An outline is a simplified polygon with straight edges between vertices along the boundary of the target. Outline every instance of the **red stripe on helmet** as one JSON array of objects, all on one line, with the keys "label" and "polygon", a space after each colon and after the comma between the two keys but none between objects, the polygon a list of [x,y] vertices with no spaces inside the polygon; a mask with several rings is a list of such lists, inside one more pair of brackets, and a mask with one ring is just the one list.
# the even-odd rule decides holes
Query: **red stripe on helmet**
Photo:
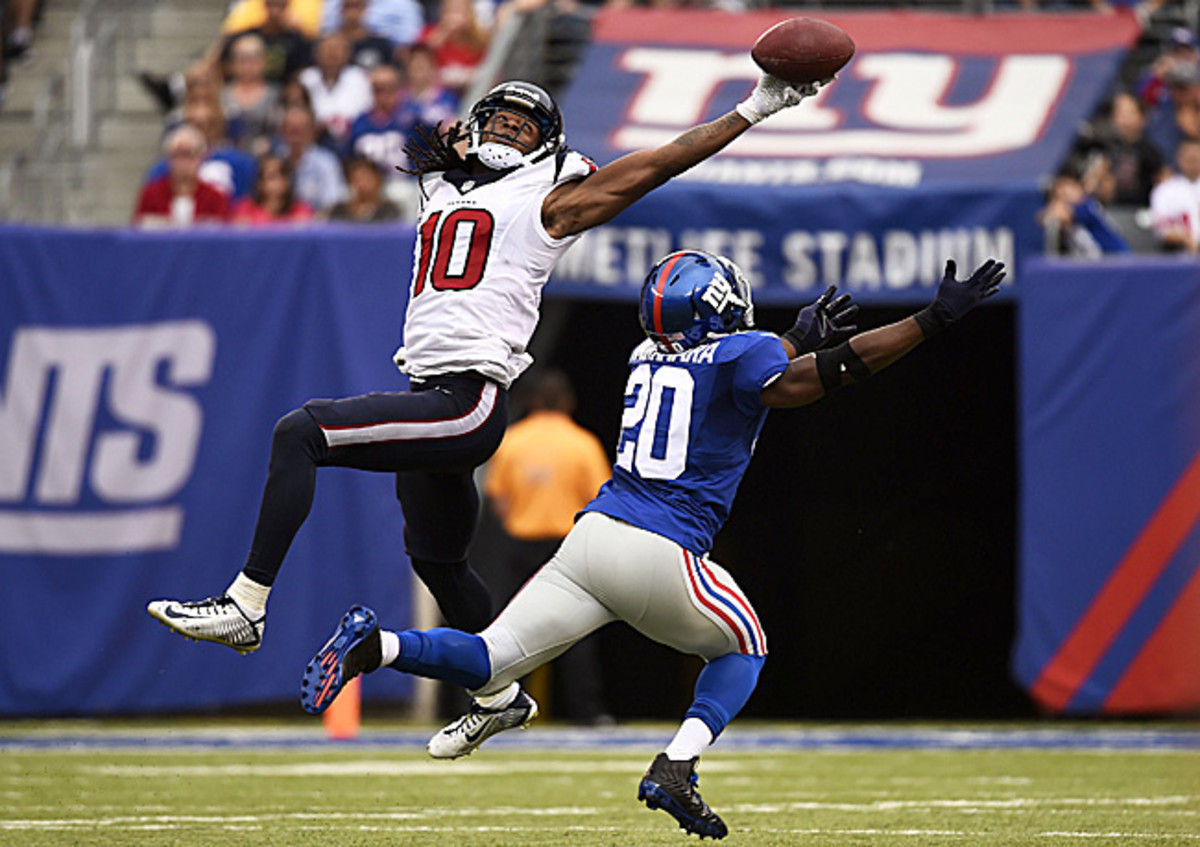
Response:
[{"label": "red stripe on helmet", "polygon": [[654,330],[660,336],[664,336],[661,311],[663,296],[667,280],[674,265],[684,254],[680,252],[668,257],[659,274],[658,282],[655,288],[656,297],[652,314]]}]

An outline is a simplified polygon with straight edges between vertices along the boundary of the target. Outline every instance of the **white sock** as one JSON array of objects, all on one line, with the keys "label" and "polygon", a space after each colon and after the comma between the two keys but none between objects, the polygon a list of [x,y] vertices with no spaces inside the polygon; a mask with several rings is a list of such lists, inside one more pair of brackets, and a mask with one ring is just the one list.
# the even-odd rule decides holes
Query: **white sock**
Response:
[{"label": "white sock", "polygon": [[253,617],[259,617],[265,613],[265,608],[271,587],[255,582],[240,572],[225,593],[235,600],[245,613]]},{"label": "white sock", "polygon": [[712,732],[702,720],[692,717],[685,720],[665,751],[668,758],[673,761],[686,761],[699,756],[710,746],[714,739]]},{"label": "white sock", "polygon": [[400,653],[400,641],[397,634],[392,631],[380,630],[381,650],[381,667],[389,665],[399,657]]},{"label": "white sock", "polygon": [[513,682],[498,693],[490,695],[481,695],[474,698],[481,706],[491,709],[500,709],[505,708],[514,701],[520,689],[518,682]]}]

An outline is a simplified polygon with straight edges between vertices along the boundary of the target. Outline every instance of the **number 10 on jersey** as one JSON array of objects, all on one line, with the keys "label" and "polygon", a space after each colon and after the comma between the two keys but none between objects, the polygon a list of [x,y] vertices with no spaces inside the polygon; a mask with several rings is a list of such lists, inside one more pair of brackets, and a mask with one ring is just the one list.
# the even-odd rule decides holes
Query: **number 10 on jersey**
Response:
[{"label": "number 10 on jersey", "polygon": [[435,290],[460,290],[473,288],[481,280],[486,267],[494,230],[494,220],[490,212],[484,209],[462,208],[444,214],[440,211],[431,215],[419,228],[420,249],[418,265],[413,284],[413,297],[419,295],[427,283]]}]

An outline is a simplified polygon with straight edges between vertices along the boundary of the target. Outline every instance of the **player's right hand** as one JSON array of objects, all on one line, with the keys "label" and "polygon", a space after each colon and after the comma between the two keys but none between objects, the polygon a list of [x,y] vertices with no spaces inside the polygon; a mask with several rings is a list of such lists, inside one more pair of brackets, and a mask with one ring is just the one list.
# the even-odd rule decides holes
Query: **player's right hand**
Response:
[{"label": "player's right hand", "polygon": [[831,284],[818,299],[800,310],[795,325],[781,336],[787,339],[795,349],[797,356],[823,348],[852,335],[857,331],[857,325],[849,323],[859,311],[859,305],[851,302],[851,294],[844,294],[834,299],[837,287]]}]

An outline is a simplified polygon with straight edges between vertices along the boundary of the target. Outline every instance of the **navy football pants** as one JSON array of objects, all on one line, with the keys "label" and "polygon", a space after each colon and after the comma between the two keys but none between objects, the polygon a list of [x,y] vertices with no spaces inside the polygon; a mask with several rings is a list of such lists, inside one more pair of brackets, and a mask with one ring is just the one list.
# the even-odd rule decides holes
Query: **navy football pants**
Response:
[{"label": "navy football pants", "polygon": [[498,448],[507,424],[507,391],[473,374],[429,378],[408,392],[378,393],[333,400],[313,400],[282,418],[275,427],[267,481],[244,574],[262,584],[273,584],[292,541],[311,510],[318,467],[333,466],[396,474],[396,492],[405,513],[405,547],[415,570],[432,592],[449,624],[470,632],[479,631],[491,621],[491,604],[486,587],[465,560],[478,521],[479,501],[472,472]]}]

